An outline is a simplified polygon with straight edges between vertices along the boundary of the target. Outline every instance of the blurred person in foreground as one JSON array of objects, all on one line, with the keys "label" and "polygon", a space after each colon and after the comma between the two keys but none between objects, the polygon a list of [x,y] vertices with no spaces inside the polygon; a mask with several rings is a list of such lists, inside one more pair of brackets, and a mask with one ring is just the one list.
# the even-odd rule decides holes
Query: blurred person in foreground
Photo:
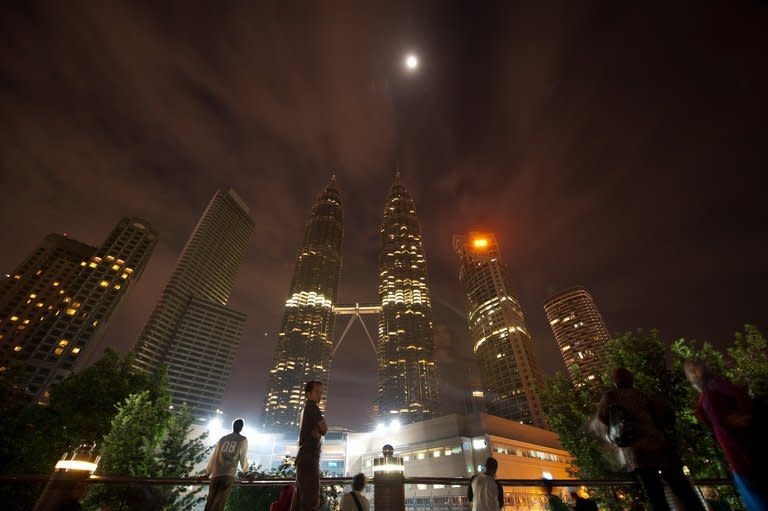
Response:
[{"label": "blurred person in foreground", "polygon": [[749,511],[768,511],[768,480],[765,467],[765,431],[761,431],[755,419],[756,406],[753,400],[745,390],[734,385],[716,374],[700,360],[687,359],[683,366],[687,378],[691,384],[699,393],[698,401],[695,413],[698,420],[709,428],[727,460],[732,472],[734,484]]},{"label": "blurred person in foreground", "polygon": [[296,471],[296,494],[293,509],[297,511],[316,511],[320,503],[320,467],[321,439],[328,431],[327,425],[319,407],[323,391],[323,383],[312,380],[305,385],[305,392],[306,402],[302,414],[299,439],[299,448],[295,463]]},{"label": "blurred person in foreground", "polygon": [[619,448],[628,469],[639,480],[653,511],[670,511],[662,482],[662,476],[674,494],[688,511],[705,511],[702,503],[697,496],[682,469],[682,463],[671,440],[665,431],[674,425],[674,412],[666,402],[641,390],[633,388],[634,378],[631,372],[624,368],[618,368],[611,374],[616,388],[604,393],[598,408],[598,420],[607,426],[610,433],[620,427],[624,433],[620,442],[611,439]]}]

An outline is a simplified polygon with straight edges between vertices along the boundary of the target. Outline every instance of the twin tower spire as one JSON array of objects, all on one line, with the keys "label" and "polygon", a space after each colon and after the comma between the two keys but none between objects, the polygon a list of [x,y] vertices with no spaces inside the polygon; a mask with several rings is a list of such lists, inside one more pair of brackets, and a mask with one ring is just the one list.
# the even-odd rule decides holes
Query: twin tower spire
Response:
[{"label": "twin tower spire", "polygon": [[[379,260],[379,282],[378,291],[380,303],[377,346],[378,378],[378,394],[372,406],[372,417],[379,419],[397,419],[404,424],[438,416],[438,383],[430,297],[421,232],[413,200],[401,181],[398,171],[384,207]],[[304,242],[298,253],[293,277],[286,302],[265,399],[264,427],[271,429],[282,430],[298,428],[304,400],[304,384],[311,380],[321,381],[328,387],[334,341],[334,320],[342,258],[343,220],[341,200],[334,175],[317,200],[305,228]]]}]

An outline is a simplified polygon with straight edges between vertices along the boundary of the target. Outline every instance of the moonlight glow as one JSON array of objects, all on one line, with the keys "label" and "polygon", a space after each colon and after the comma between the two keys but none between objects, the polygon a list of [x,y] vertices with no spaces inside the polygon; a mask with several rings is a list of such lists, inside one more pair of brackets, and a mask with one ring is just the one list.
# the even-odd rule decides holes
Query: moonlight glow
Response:
[{"label": "moonlight glow", "polygon": [[410,54],[405,57],[404,63],[407,70],[412,71],[416,70],[417,69],[419,65],[419,61],[417,57],[417,56]]}]

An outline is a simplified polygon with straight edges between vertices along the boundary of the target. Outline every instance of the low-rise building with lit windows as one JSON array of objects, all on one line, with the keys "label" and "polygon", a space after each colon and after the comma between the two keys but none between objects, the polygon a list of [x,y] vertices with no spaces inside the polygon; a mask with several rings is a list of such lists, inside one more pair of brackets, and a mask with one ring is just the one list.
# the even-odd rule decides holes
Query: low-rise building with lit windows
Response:
[{"label": "low-rise building with lit windows", "polygon": [[[487,457],[492,456],[499,462],[497,479],[572,479],[567,470],[572,457],[561,446],[556,434],[550,431],[486,414],[450,415],[404,425],[395,419],[368,432],[354,432],[341,428],[331,427],[323,440],[320,467],[327,477],[351,477],[362,471],[369,479],[376,476],[376,459],[382,457],[382,449],[385,444],[393,445],[395,456],[402,459],[405,477],[434,477],[468,479],[482,470]],[[405,489],[406,511],[427,510],[455,511],[468,509],[467,484],[408,484]],[[247,421],[243,432],[249,439],[249,460],[266,470],[275,469],[289,457],[296,456],[297,439],[295,434],[270,433],[250,428]],[[504,488],[506,510],[529,511],[546,511],[546,499],[541,487],[522,487],[508,486]],[[210,443],[232,430],[220,418],[211,422]],[[372,502],[373,485],[369,485],[366,490]]]},{"label": "low-rise building with lit windows", "polygon": [[544,309],[565,365],[573,384],[578,386],[585,385],[594,386],[600,383],[600,372],[604,370],[604,364],[602,357],[606,344],[610,337],[609,332],[592,296],[584,287],[575,286],[556,293],[545,300]]}]

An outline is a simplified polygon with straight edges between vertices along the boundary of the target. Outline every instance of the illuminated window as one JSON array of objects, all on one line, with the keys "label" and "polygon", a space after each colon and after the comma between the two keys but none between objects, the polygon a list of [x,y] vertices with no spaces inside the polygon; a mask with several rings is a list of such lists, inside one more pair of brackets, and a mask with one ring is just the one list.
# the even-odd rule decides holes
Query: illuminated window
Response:
[{"label": "illuminated window", "polygon": [[95,262],[91,262],[88,267],[95,268],[97,267],[97,263]]},{"label": "illuminated window", "polygon": [[18,352],[22,350],[22,346],[18,345],[14,347],[14,352]]},{"label": "illuminated window", "polygon": [[61,339],[58,344],[61,347],[65,347],[69,344],[69,340],[65,339]]},{"label": "illuminated window", "polygon": [[66,314],[72,316],[76,314],[77,310],[74,308],[69,308],[66,310]]},{"label": "illuminated window", "polygon": [[28,296],[33,299],[37,297],[38,296],[34,293],[32,293]]},{"label": "illuminated window", "polygon": [[62,348],[56,348],[54,351],[54,355],[59,356],[63,353],[64,349]]},{"label": "illuminated window", "polygon": [[116,271],[119,270],[120,266],[118,264],[114,264],[111,268],[111,269]]},{"label": "illuminated window", "polygon": [[83,261],[79,264],[83,267],[85,267],[87,264],[87,262],[85,261]]},{"label": "illuminated window", "polygon": [[12,322],[18,321],[18,316],[14,316],[16,315],[10,317],[10,321],[14,321]]},{"label": "illuminated window", "polygon": [[71,353],[76,355],[77,354],[80,352],[80,348],[78,347],[76,347],[71,350]]},{"label": "illuminated window", "polygon": [[29,319],[25,319],[23,322],[24,325],[25,323],[25,325],[30,323],[30,320]]},{"label": "illuminated window", "polygon": [[40,269],[36,272],[36,275],[41,275],[43,271],[44,270]]},{"label": "illuminated window", "polygon": [[102,287],[107,287],[109,286],[109,282],[105,280],[102,280],[99,285]]},{"label": "illuminated window", "polygon": [[125,268],[125,272],[129,274],[133,273],[134,270],[130,268]]},{"label": "illuminated window", "polygon": [[115,284],[114,287],[114,289],[119,290],[121,287],[121,285],[119,284]]}]

